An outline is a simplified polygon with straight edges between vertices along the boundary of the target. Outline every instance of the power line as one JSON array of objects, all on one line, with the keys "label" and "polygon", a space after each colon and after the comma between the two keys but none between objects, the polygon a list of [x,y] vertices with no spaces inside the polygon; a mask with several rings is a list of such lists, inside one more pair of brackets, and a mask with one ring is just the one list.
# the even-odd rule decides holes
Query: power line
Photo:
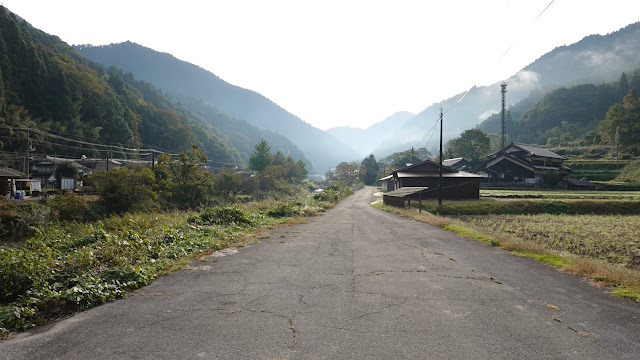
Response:
[{"label": "power line", "polygon": [[518,37],[507,49],[497,61],[498,62],[500,62],[503,57],[519,42],[525,32],[526,33],[547,10],[553,3],[556,0],[552,0],[542,11],[527,28],[525,31],[521,32],[521,33]]},{"label": "power line", "polygon": [[[456,101],[454,105],[450,107],[447,111],[444,112],[443,116],[446,115],[456,107],[469,93],[474,87],[471,87]],[[551,1],[534,20],[529,26],[527,30],[533,26],[537,21],[549,8],[553,4],[555,0],[551,0]],[[497,63],[512,49],[522,36],[522,33],[516,40],[500,57],[496,62]],[[432,129],[428,130],[422,138],[417,144],[419,144],[428,136],[429,132],[432,132],[431,137],[432,138],[435,128],[440,120],[438,119],[436,123]],[[429,143],[431,138],[428,143]]]}]

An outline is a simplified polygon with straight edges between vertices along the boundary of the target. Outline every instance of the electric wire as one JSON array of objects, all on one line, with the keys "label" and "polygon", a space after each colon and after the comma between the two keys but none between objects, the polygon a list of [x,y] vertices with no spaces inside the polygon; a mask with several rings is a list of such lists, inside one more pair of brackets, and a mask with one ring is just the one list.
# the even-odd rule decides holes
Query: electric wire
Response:
[{"label": "electric wire", "polygon": [[[471,87],[455,102],[456,103],[443,113],[443,116],[446,115],[454,109],[469,93],[474,87]],[[527,29],[527,32],[549,8],[553,4],[555,0],[551,0],[551,1],[534,20]],[[426,147],[430,142],[433,136],[433,133],[440,119],[438,118],[433,128],[427,131],[420,141],[416,144],[420,144],[428,136],[429,132],[432,132],[430,139],[425,146]],[[507,55],[507,54],[519,41],[522,36],[522,33],[516,40],[513,44],[511,44],[498,60],[497,59],[496,63],[500,62],[503,57]]]},{"label": "electric wire", "polygon": [[500,57],[496,62],[500,62],[505,55],[519,42],[525,32],[526,33],[547,10],[553,3],[556,0],[552,0],[542,11],[534,20],[528,27],[525,31],[521,32],[521,33],[518,37],[507,49]]}]

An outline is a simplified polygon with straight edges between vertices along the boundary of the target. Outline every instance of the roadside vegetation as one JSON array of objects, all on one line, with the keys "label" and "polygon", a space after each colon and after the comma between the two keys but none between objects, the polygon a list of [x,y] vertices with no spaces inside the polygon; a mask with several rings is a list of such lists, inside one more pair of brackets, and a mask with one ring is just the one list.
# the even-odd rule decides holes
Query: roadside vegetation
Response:
[{"label": "roadside vegetation", "polygon": [[583,275],[603,285],[611,286],[613,294],[640,301],[640,200],[637,193],[577,192],[564,191],[560,192],[518,190],[482,190],[483,199],[470,201],[446,201],[439,207],[437,201],[423,201],[423,212],[419,213],[417,207],[403,209],[384,205],[378,200],[373,206],[459,233],[463,236],[543,262],[564,270]]},{"label": "roadside vegetation", "polygon": [[353,192],[341,183],[327,184],[324,190],[313,193],[318,185],[305,181],[306,173],[303,162],[296,163],[278,153],[269,155],[268,143],[256,147],[256,162],[262,169],[244,173],[228,170],[215,174],[205,171],[202,166],[207,157],[196,148],[174,160],[162,156],[154,170],[143,167],[124,168],[95,174],[87,180],[98,194],[90,197],[67,193],[39,202],[0,204],[0,338],[124,296],[166,273],[179,268],[193,258],[230,246],[240,246],[254,238],[264,229],[323,212]]}]

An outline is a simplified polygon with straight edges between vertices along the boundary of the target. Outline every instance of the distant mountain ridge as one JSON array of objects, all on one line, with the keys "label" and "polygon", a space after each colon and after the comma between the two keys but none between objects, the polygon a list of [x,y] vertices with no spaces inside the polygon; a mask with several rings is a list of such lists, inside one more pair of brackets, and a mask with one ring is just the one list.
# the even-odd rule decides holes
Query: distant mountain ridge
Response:
[{"label": "distant mountain ridge", "polygon": [[[607,35],[591,35],[574,44],[557,48],[542,56],[506,80],[507,86],[507,106],[515,104],[529,96],[531,92],[540,92],[539,99],[546,93],[563,86],[570,86],[589,83],[611,82],[618,78],[621,73],[640,66],[640,25],[640,21]],[[491,85],[471,88],[464,98],[444,118],[444,135],[445,141],[459,135],[462,131],[475,127],[492,114],[499,112],[501,107],[500,81]],[[425,136],[439,118],[440,107],[446,112],[466,93],[461,93],[442,101],[431,105],[380,141],[375,151],[386,153],[405,150]],[[426,146],[430,149],[435,149],[435,140],[428,144],[429,135],[419,146]]]},{"label": "distant mountain ridge", "polygon": [[[406,111],[399,111],[388,117],[382,121],[374,124],[366,129],[355,128],[351,127],[337,127],[326,130],[345,144],[349,144],[353,149],[357,151],[362,159],[370,154],[373,154],[376,150],[377,139],[386,139],[389,133],[393,133],[396,128],[404,125],[404,123],[416,115]],[[382,154],[376,153],[377,157]]]},{"label": "distant mountain ridge", "polygon": [[228,83],[212,73],[195,65],[180,60],[169,54],[159,52],[131,42],[125,42],[103,46],[77,45],[76,49],[84,56],[107,66],[115,66],[132,73],[138,78],[149,81],[170,95],[186,96],[203,101],[213,106],[219,111],[248,122],[260,128],[270,130],[285,136],[298,146],[311,161],[315,169],[323,172],[343,161],[358,159],[357,153],[328,133],[314,127],[279,106],[260,94]]}]

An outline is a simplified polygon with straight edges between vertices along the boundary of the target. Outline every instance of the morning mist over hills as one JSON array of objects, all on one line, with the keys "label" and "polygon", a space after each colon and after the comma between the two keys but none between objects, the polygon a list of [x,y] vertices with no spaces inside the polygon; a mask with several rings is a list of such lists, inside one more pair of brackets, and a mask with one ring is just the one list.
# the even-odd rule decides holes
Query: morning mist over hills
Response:
[{"label": "morning mist over hills", "polygon": [[[105,66],[115,66],[133,74],[136,78],[150,82],[173,98],[181,101],[182,104],[202,102],[215,108],[216,110],[247,122],[259,128],[268,130],[286,137],[302,150],[315,169],[322,173],[343,161],[357,160],[359,156],[357,152],[337,139],[332,135],[310,125],[258,93],[229,84],[212,73],[195,65],[180,60],[169,54],[159,52],[131,42],[103,46],[80,45],[75,47],[82,55]],[[200,110],[195,110],[190,105],[186,106],[202,115]]]},{"label": "morning mist over hills", "polygon": [[[607,35],[591,35],[574,44],[557,48],[545,54],[506,80],[507,86],[507,108],[532,95],[532,106],[547,93],[559,87],[591,83],[614,82],[623,72],[632,70],[640,65],[640,23],[635,23]],[[454,138],[465,130],[476,127],[493,114],[499,113],[501,105],[500,80],[490,85],[471,88],[466,95],[461,93],[429,106],[418,114],[407,119],[405,113],[399,117],[395,115],[377,124],[365,130],[337,128],[327,130],[345,143],[360,144],[361,156],[372,153],[377,157],[385,156],[393,152],[409,149],[413,144],[417,147],[426,147],[434,153],[438,143],[437,135],[431,136],[428,132],[435,124],[442,107],[445,112],[451,111],[444,116],[444,141]],[[386,130],[382,132],[376,132],[381,127]],[[357,139],[350,143],[348,139]]]},{"label": "morning mist over hills", "polygon": [[[35,78],[28,82],[11,84],[8,88],[40,83],[50,86],[39,103],[31,103],[35,95],[22,102],[31,113],[53,121],[51,127],[76,131],[88,137],[104,138],[108,134],[124,144],[136,145],[147,144],[166,147],[176,143],[175,152],[182,149],[191,141],[199,143],[222,161],[233,163],[246,162],[255,144],[264,137],[277,150],[307,163],[309,168],[321,174],[343,161],[359,161],[372,152],[378,158],[412,147],[426,147],[433,152],[437,145],[437,136],[430,133],[439,117],[440,108],[444,108],[444,141],[455,137],[465,130],[479,126],[500,110],[500,80],[488,86],[475,87],[427,107],[417,114],[400,111],[386,118],[380,113],[381,121],[365,129],[339,127],[323,131],[312,126],[259,93],[230,84],[209,71],[155,50],[130,42],[102,46],[76,45],[74,51],[59,39],[35,29],[23,30],[22,35],[31,32],[31,38],[24,40],[43,53],[63,54],[63,61],[74,65],[76,69],[62,78],[49,78],[53,71],[35,66],[26,61],[30,50],[15,51],[24,58],[16,58],[8,68],[17,71],[18,66],[25,66],[19,72]],[[542,56],[506,80],[507,86],[507,105],[511,106],[528,98],[530,108],[548,92],[561,87],[589,83],[611,82],[625,72],[640,66],[640,61],[636,55],[640,52],[640,23],[635,23],[607,35],[591,35],[574,44],[557,48]],[[96,114],[88,113],[88,107],[74,105],[72,101],[85,90],[73,89],[71,93],[64,93],[70,85],[82,85],[74,78],[88,75],[107,90],[107,97],[97,103],[101,113],[109,113],[107,104],[115,104],[110,97],[114,97],[125,110],[112,121],[95,118]],[[134,89],[155,108],[140,112],[125,91],[127,87]],[[175,135],[179,130],[187,134],[178,142]],[[3,81],[13,80],[5,70]],[[170,130],[161,136],[156,135],[165,127]],[[37,93],[36,89],[27,88],[26,94]],[[17,18],[22,27],[28,29],[27,23]],[[89,60],[102,64],[102,69]],[[188,126],[196,131],[188,133]],[[43,48],[53,46],[55,51]],[[55,63],[47,66],[57,69]],[[54,55],[42,56],[47,60]]]},{"label": "morning mist over hills", "polygon": [[[417,114],[401,111],[365,129],[342,127],[333,128],[324,132],[309,125],[259,94],[227,83],[213,74],[196,66],[179,60],[168,54],[159,53],[139,45],[130,42],[97,47],[83,45],[75,47],[82,54],[107,66],[115,65],[133,73],[137,77],[151,82],[170,95],[191,97],[199,99],[221,111],[245,120],[258,127],[284,135],[300,148],[321,172],[343,161],[358,160],[372,153],[379,158],[393,152],[405,150],[413,145],[434,150],[437,145],[437,137],[427,133],[435,126],[441,106],[446,113],[444,120],[444,142],[455,137],[465,130],[479,126],[486,119],[500,111],[500,80],[489,86],[474,87],[466,93],[460,93],[427,107]],[[623,72],[640,66],[640,60],[635,56],[640,50],[640,24],[636,23],[607,35],[591,35],[574,44],[557,48],[545,54],[506,80],[507,86],[507,106],[511,106],[533,94],[538,94],[531,99],[539,99],[546,93],[562,86],[613,81]]]}]

